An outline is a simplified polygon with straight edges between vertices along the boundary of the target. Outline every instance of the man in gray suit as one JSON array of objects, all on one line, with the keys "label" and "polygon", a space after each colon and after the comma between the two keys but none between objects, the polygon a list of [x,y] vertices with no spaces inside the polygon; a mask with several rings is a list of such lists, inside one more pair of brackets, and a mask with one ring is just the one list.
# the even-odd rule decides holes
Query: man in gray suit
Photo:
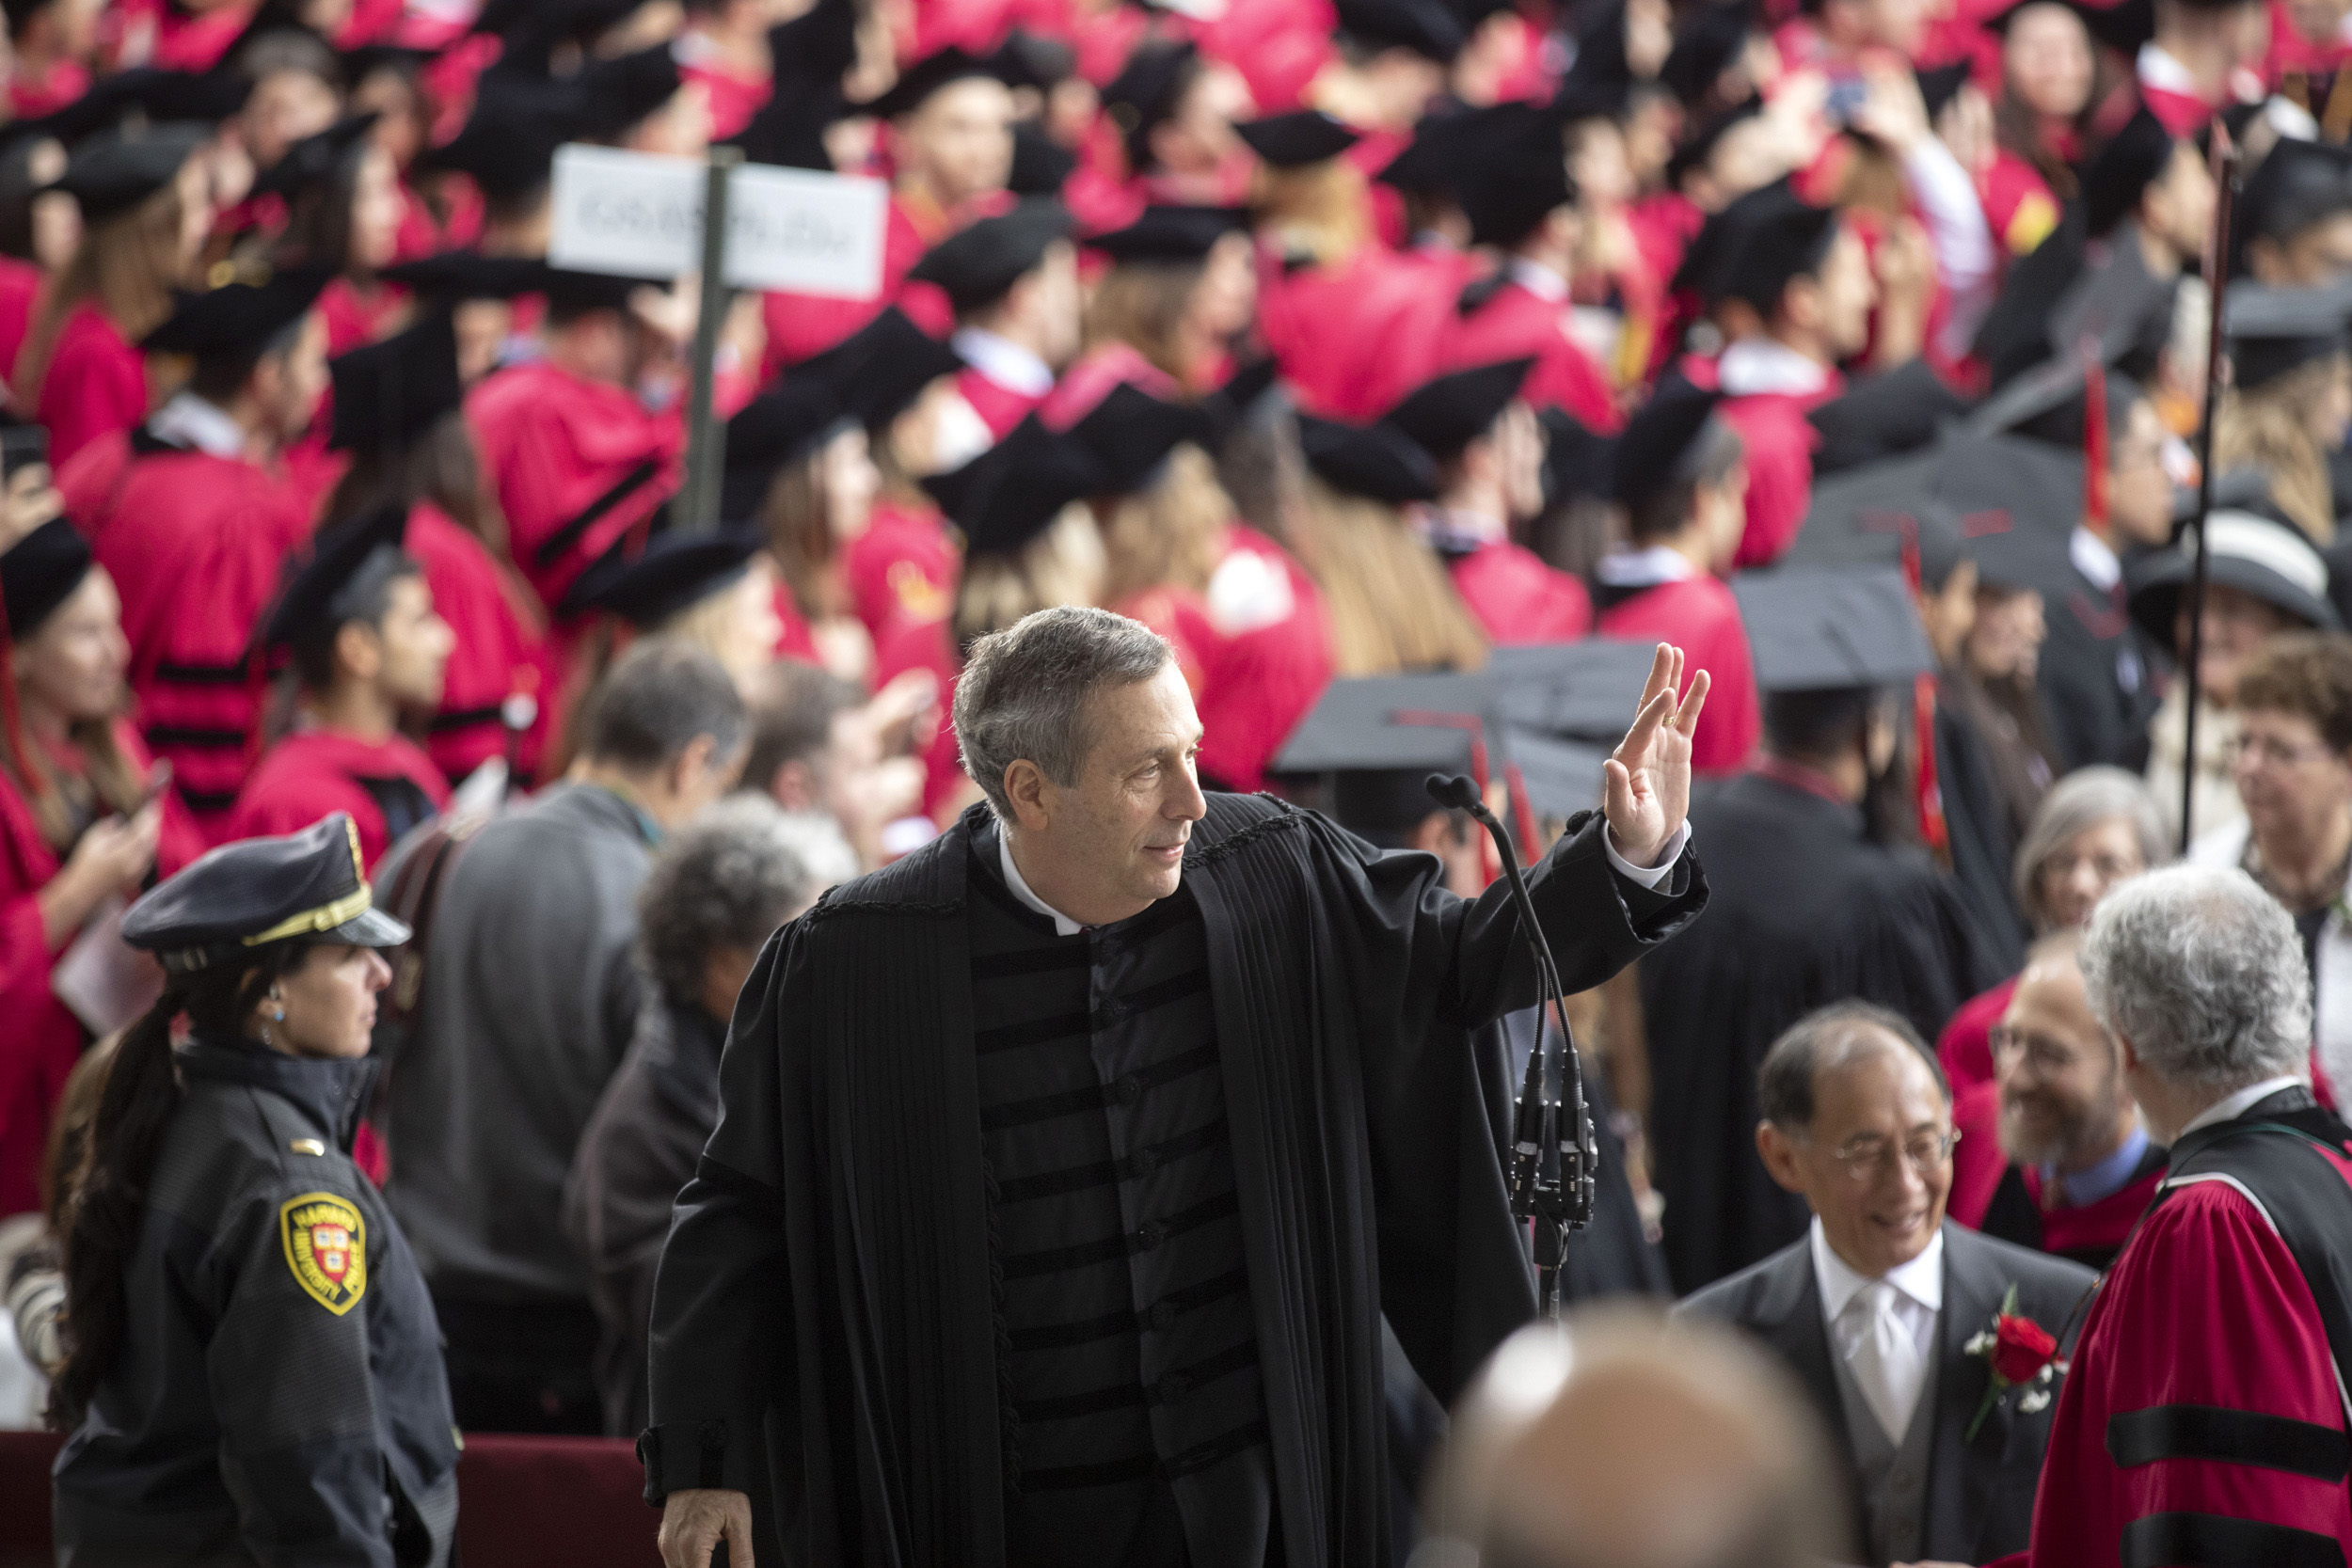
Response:
[{"label": "man in gray suit", "polygon": [[2085,1267],[1984,1237],[1945,1220],[1954,1141],[1949,1088],[1931,1051],[1899,1015],[1867,1004],[1842,1003],[1804,1018],[1775,1041],[1759,1070],[1758,1151],[1776,1182],[1806,1198],[1814,1216],[1808,1237],[1690,1297],[1675,1310],[1741,1324],[1784,1358],[1820,1408],[1842,1451],[1872,1565],[1924,1559],[1978,1564],[2026,1546],[2057,1378],[2005,1390],[1978,1424],[1992,1379],[1989,1354],[1970,1342],[1992,1328],[2010,1291],[2016,1312],[2062,1340],[2094,1276]]}]

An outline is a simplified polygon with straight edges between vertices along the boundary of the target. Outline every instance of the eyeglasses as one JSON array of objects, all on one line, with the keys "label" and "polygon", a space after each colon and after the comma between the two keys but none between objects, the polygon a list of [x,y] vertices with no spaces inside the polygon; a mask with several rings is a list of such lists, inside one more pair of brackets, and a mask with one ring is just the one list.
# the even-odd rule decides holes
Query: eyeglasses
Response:
[{"label": "eyeglasses", "polygon": [[2326,745],[2293,745],[2267,736],[2239,736],[2229,744],[2228,754],[2233,766],[2253,763],[2283,769],[2298,767],[2307,762],[2331,754]]},{"label": "eyeglasses", "polygon": [[1891,1162],[1898,1149],[1916,1175],[1929,1180],[1940,1171],[1962,1134],[1954,1128],[1938,1134],[1918,1134],[1898,1146],[1881,1138],[1858,1138],[1830,1153],[1849,1180],[1858,1183],[1873,1181],[1892,1169]]},{"label": "eyeglasses", "polygon": [[1995,1059],[2023,1055],[2038,1074],[2054,1074],[2065,1071],[2074,1064],[2075,1053],[2072,1049],[2044,1037],[2033,1036],[2007,1026],[1995,1026],[1989,1033],[1989,1046]]}]

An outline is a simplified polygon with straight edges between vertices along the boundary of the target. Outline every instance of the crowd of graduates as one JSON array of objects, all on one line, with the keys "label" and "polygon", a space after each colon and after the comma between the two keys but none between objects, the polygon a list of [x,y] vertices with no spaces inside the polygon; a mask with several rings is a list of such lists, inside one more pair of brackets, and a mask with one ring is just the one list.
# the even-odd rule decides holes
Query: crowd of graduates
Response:
[{"label": "crowd of graduates", "polygon": [[[1447,673],[1557,689],[1608,643],[1675,643],[1711,683],[1693,749],[1708,917],[1585,1006],[1620,1220],[1610,1288],[1695,1291],[1799,1237],[1806,1216],[1753,1152],[1758,1062],[1784,1029],[1828,1003],[1879,1003],[1940,1047],[1963,1137],[1954,1217],[2089,1261],[2111,1258],[2163,1165],[2112,1080],[1994,1049],[2021,1008],[2076,1006],[2031,981],[2107,886],[2175,855],[2247,869],[2297,919],[2316,989],[2319,1082],[2351,1082],[2352,561],[2335,543],[2352,494],[2352,8],[2325,0],[8,0],[0,230],[0,1217],[21,1247],[56,1205],[50,1133],[76,1065],[161,986],[119,936],[125,903],[215,846],[349,816],[364,870],[426,864],[562,780],[623,777],[595,718],[636,644],[697,650],[736,691],[694,767],[640,807],[628,882],[589,941],[628,966],[649,847],[691,828],[645,905],[655,988],[709,1055],[757,934],[693,927],[695,856],[776,836],[749,805],[699,815],[736,784],[832,824],[731,904],[755,927],[925,842],[978,800],[944,716],[972,641],[1055,604],[1113,609],[1169,640],[1202,719],[1202,786],[1295,793],[1380,843],[1439,849],[1483,883],[1472,829],[1426,801],[1379,721],[1310,758],[1297,743],[1375,681]],[[550,169],[567,142],[693,157],[728,143],[751,160],[887,182],[879,293],[728,296],[713,376],[724,456],[715,520],[682,511],[699,289],[550,265]],[[563,1246],[599,1250],[598,1174],[565,1172],[632,1035],[628,1018],[570,1063],[564,1126],[403,1144],[396,1099],[361,1136],[374,1172],[439,1158],[526,1212],[468,1226],[535,1236],[578,1310],[568,1388],[483,1370],[521,1325],[460,1314],[537,1276],[435,1276],[460,1407],[628,1432],[643,1411],[596,1410],[589,1363],[599,1330]],[[1555,828],[1598,796],[1572,755],[1518,820]],[[534,920],[532,856],[507,850],[516,903],[475,912],[485,943]],[[2216,143],[2238,160],[2233,214],[2217,239]],[[2188,612],[2201,486],[2211,585]]]}]

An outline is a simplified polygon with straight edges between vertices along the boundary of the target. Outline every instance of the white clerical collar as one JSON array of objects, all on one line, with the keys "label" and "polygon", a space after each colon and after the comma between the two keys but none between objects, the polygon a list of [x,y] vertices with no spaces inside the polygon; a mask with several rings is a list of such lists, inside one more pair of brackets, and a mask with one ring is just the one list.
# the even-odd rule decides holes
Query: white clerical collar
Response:
[{"label": "white clerical collar", "polygon": [[[1823,1225],[1817,1215],[1811,1224],[1810,1245],[1825,1322],[1835,1322],[1856,1294],[1876,1281],[1847,1264],[1828,1243]],[[1931,1312],[1940,1311],[1942,1297],[1942,1267],[1943,1237],[1939,1227],[1919,1256],[1881,1276],[1904,1295]]]},{"label": "white clerical collar", "polygon": [[1697,573],[1689,559],[1668,546],[1657,545],[1640,550],[1621,549],[1603,557],[1595,566],[1595,574],[1603,584],[1613,587],[1639,588],[1689,579]]},{"label": "white clerical collar", "polygon": [[1009,847],[1009,834],[999,823],[998,833],[1000,868],[1007,885],[1018,900],[1030,910],[1052,919],[1057,936],[1067,937],[1078,934],[1085,927],[1048,905],[1035,894],[1019,870]]},{"label": "white clerical collar", "polygon": [[2082,576],[2102,592],[2111,592],[2122,579],[2122,570],[2120,560],[2113,548],[2085,527],[2078,525],[2070,538],[2069,552],[2072,562]]},{"label": "white clerical collar", "polygon": [[2135,73],[2138,81],[2145,86],[2185,96],[2199,96],[2193,74],[2186,66],[2151,40],[2141,46],[2135,60]]},{"label": "white clerical collar", "polygon": [[1543,300],[1555,303],[1564,302],[1569,297],[1569,283],[1551,268],[1523,258],[1517,258],[1510,262],[1508,272],[1510,279]]},{"label": "white clerical collar", "polygon": [[1056,379],[1050,367],[1034,352],[996,334],[976,327],[959,328],[950,338],[950,347],[971,367],[989,379],[1025,397],[1042,398],[1052,390]]},{"label": "white clerical collar", "polygon": [[2193,1118],[2182,1130],[2182,1135],[2205,1126],[2237,1118],[2262,1100],[2287,1088],[2307,1086],[2307,1080],[2299,1075],[2283,1075],[2263,1081],[2237,1091],[2212,1105]]},{"label": "white clerical collar", "polygon": [[1767,338],[1750,338],[1736,341],[1724,350],[1718,362],[1718,378],[1722,392],[1728,397],[1775,394],[1804,396],[1822,390],[1829,385],[1829,372],[1824,367],[1787,345]]},{"label": "white clerical collar", "polygon": [[151,434],[173,445],[194,448],[216,458],[230,459],[243,457],[247,440],[246,432],[228,412],[191,392],[183,391],[175,395],[147,421]]}]

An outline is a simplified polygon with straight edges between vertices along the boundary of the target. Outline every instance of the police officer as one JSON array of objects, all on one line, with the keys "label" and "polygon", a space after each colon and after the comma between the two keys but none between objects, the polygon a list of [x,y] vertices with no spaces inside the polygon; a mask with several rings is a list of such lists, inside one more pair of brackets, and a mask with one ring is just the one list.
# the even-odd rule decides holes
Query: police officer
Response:
[{"label": "police officer", "polygon": [[[407,927],[373,907],[352,820],[338,813],[299,834],[238,842],[212,851],[139,899],[123,918],[124,940],[158,955],[167,979],[162,998],[124,1034],[112,1065],[65,1222],[67,1359],[55,1383],[56,1414],[74,1426],[55,1467],[55,1528],[59,1564],[346,1564],[380,1568],[447,1564],[455,1524],[457,1445],[433,1309],[415,1261],[387,1206],[346,1152],[374,1074],[367,1054],[377,993],[390,979],[381,950],[406,940]],[[183,1017],[188,1038],[174,1050],[174,1019]]]}]

